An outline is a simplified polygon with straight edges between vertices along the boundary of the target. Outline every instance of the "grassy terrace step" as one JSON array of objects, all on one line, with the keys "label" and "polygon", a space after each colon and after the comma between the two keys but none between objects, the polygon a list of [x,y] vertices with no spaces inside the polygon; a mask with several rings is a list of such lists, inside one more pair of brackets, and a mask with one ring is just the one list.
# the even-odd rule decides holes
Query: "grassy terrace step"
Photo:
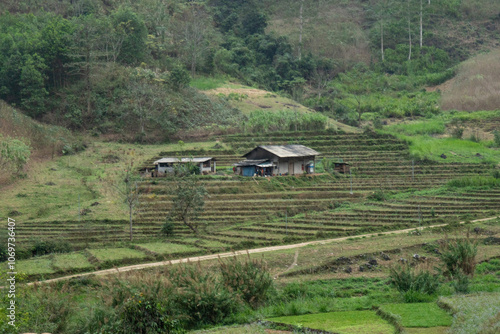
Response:
[{"label": "grassy terrace step", "polygon": [[246,228],[242,228],[238,229],[238,232],[257,234],[255,233],[262,233],[267,235],[265,236],[269,236],[272,234],[284,235],[286,234],[299,236],[314,237],[316,233],[316,231],[315,230],[311,231],[297,230],[292,228],[285,229],[285,226],[281,229],[275,228],[277,229],[268,229],[256,228],[244,227]]},{"label": "grassy terrace step", "polygon": [[[310,224],[306,224],[288,223],[283,222],[279,223],[272,223],[258,224],[254,224],[252,228],[269,229],[282,229],[289,228],[297,230],[308,230],[306,231],[315,230],[338,231],[356,230],[360,227],[371,227],[369,226],[375,227],[381,225],[362,225],[358,226],[346,225],[336,225]],[[249,227],[243,227],[239,229],[248,230]]]},{"label": "grassy terrace step", "polygon": [[244,231],[228,231],[224,232],[220,232],[212,233],[213,236],[232,237],[232,238],[241,239],[256,239],[270,241],[281,240],[281,236],[277,236],[269,235],[269,233],[254,232],[252,231],[248,232]]},{"label": "grassy terrace step", "polygon": [[500,198],[486,198],[480,199],[476,198],[466,199],[462,199],[450,197],[440,197],[436,198],[417,199],[411,200],[405,200],[404,203],[411,205],[437,205],[441,206],[454,205],[458,205],[477,206],[479,202],[482,205],[496,205],[500,202]]},{"label": "grassy terrace step", "polygon": [[[346,219],[339,219],[338,220],[339,216],[318,216],[305,219],[300,219],[294,218],[288,222],[295,224],[314,225],[337,226],[354,226],[363,227],[372,224],[383,225],[385,224],[390,225],[396,222],[412,222],[419,218],[417,217],[388,217],[384,216],[380,217],[360,216],[359,215],[345,216]],[[434,220],[431,215],[426,215],[421,217],[423,218],[430,219]],[[267,223],[263,224],[254,224],[257,225],[267,225]]]},{"label": "grassy terrace step", "polygon": [[[313,187],[309,190],[303,191],[299,191],[295,189],[290,189],[294,191],[290,193],[290,192],[252,193],[224,194],[210,194],[210,202],[214,202],[219,201],[228,202],[252,200],[267,199],[277,199],[281,198],[286,199],[293,199],[300,200],[304,198],[312,199],[313,198],[349,198],[353,197],[346,191],[331,191],[323,188],[317,189]],[[156,195],[153,199],[144,194],[140,196],[140,201],[144,203],[165,202],[169,201],[174,197],[171,195]]]},{"label": "grassy terrace step", "polygon": [[[423,202],[420,204],[394,203],[377,203],[377,206],[380,207],[400,210],[402,209],[413,210],[418,209],[419,206],[422,209],[426,208],[430,209],[433,208],[439,210],[439,209],[456,208],[476,208],[478,207],[477,203],[458,202],[447,202],[449,203],[427,201],[429,202]],[[492,201],[490,202],[484,202],[480,205],[483,207],[495,207],[500,208],[500,201]]]},{"label": "grassy terrace step", "polygon": [[[321,193],[328,196],[313,198],[305,196],[297,199],[282,198],[260,199],[253,199],[245,200],[237,199],[230,201],[205,201],[205,209],[230,209],[236,207],[261,207],[263,208],[272,207],[275,205],[288,205],[293,203],[295,205],[307,205],[329,201],[333,198],[326,191]],[[156,202],[148,203],[149,204],[165,204],[160,210],[169,209],[165,206],[171,201],[160,201]],[[146,204],[143,208],[144,210],[148,211]],[[155,208],[155,206],[149,206],[149,208]]]}]

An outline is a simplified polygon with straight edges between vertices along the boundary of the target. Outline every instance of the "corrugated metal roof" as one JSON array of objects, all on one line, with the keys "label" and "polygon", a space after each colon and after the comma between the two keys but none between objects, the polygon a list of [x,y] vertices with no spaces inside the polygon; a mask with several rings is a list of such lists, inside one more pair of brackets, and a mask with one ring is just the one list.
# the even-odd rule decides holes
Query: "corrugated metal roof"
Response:
[{"label": "corrugated metal roof", "polygon": [[212,157],[189,158],[181,158],[181,159],[173,157],[167,157],[158,160],[153,163],[156,165],[159,163],[189,163],[187,162],[200,163],[205,162],[209,160],[212,160]]},{"label": "corrugated metal roof", "polygon": [[[303,145],[261,145],[256,148],[261,148],[277,156],[282,158],[287,157],[294,157],[311,156],[315,156],[320,154],[316,151]],[[244,157],[248,155],[255,150],[255,149],[244,155]]]},{"label": "corrugated metal roof", "polygon": [[255,166],[265,162],[267,162],[270,160],[266,159],[261,159],[259,160],[244,160],[234,164],[234,166],[242,167],[249,166]]}]

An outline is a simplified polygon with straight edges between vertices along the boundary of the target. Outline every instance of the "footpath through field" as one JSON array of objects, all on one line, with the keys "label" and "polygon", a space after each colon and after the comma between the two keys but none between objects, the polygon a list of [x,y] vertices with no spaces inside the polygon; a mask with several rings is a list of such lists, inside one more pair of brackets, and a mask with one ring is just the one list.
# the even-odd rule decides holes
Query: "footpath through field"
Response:
[{"label": "footpath through field", "polygon": [[[376,236],[374,235],[401,234],[419,229],[443,227],[449,224],[439,224],[418,228],[410,228],[399,230],[380,232],[330,239],[306,242],[295,244],[279,246],[275,246],[253,249],[244,250],[192,257],[174,260],[165,261],[150,263],[133,265],[98,271],[83,273],[46,280],[27,283],[28,285],[48,283],[94,275],[105,275],[114,274],[131,271],[182,263],[212,260],[220,258],[249,254],[261,253],[275,251],[291,249],[303,247],[311,245],[321,245],[329,243],[344,241],[350,238],[358,238]],[[500,216],[472,220],[471,222],[480,222],[500,218]],[[464,220],[458,224],[465,224]]]}]

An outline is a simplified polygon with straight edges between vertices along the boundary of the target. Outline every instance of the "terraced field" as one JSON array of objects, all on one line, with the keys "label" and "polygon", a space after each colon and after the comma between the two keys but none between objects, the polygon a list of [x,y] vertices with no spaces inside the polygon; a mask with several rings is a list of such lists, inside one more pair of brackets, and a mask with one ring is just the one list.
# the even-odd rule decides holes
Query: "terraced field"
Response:
[{"label": "terraced field", "polygon": [[[406,143],[387,135],[365,134],[339,134],[326,132],[305,132],[270,134],[260,138],[249,135],[233,135],[220,138],[218,144],[209,149],[160,152],[143,163],[139,169],[151,167],[152,162],[161,156],[212,156],[217,159],[218,175],[198,177],[211,196],[206,200],[205,212],[196,220],[202,233],[196,239],[181,222],[174,222],[175,242],[208,250],[242,248],[307,239],[350,235],[416,226],[444,219],[466,216],[474,217],[487,216],[500,211],[500,190],[486,189],[466,192],[448,191],[438,194],[422,194],[412,197],[412,192],[440,188],[453,178],[490,174],[492,167],[486,164],[439,163],[411,161]],[[241,155],[260,144],[297,144],[308,146],[320,152],[317,164],[317,175],[296,177],[248,178],[232,175],[232,164],[242,159]],[[28,241],[38,237],[64,239],[81,248],[129,240],[128,220],[82,220],[69,221],[29,220],[19,222],[19,241]],[[141,193],[139,209],[134,218],[134,240],[147,242],[158,236],[171,207],[171,196],[172,179],[145,177],[139,184]],[[341,160],[351,164],[352,175],[322,173],[323,161]],[[388,195],[402,193],[408,195],[386,200],[376,199],[379,193]]]},{"label": "terraced field", "polygon": [[[197,220],[205,229],[201,239],[216,241],[233,247],[246,242],[253,242],[257,244],[275,244],[287,239],[306,239],[348,235],[428,224],[438,220],[467,216],[476,217],[500,210],[500,192],[489,190],[438,196],[422,196],[389,202],[366,201],[376,191],[396,193],[442,187],[451,179],[466,176],[485,175],[491,172],[490,167],[484,164],[426,163],[411,161],[406,144],[390,136],[355,134],[323,134],[300,132],[267,136],[261,140],[249,135],[235,135],[224,137],[224,149],[183,152],[169,152],[168,155],[197,155],[212,156],[216,158],[218,167],[231,167],[233,163],[240,160],[242,155],[257,145],[274,144],[303,144],[321,152],[319,159],[340,159],[352,165],[352,179],[345,175],[331,176],[327,174],[301,177],[245,178],[229,175],[203,178],[203,184],[210,194],[205,211]],[[142,182],[141,187],[143,194],[139,223],[142,229],[158,231],[171,206],[169,191],[171,181],[161,178]],[[190,233],[179,221],[174,229],[178,236]],[[150,163],[163,154],[146,162],[142,167],[150,167]]]}]

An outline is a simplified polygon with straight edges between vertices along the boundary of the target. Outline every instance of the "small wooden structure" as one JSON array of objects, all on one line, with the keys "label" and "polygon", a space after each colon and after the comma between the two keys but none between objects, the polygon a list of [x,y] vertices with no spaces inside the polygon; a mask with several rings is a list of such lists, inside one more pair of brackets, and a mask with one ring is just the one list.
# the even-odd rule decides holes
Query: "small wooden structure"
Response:
[{"label": "small wooden structure", "polygon": [[341,162],[334,162],[334,170],[340,173],[348,174],[350,171],[350,165],[349,163]]},{"label": "small wooden structure", "polygon": [[258,175],[263,176],[286,175],[293,175],[310,174],[314,173],[315,157],[320,154],[316,151],[303,145],[260,145],[244,155],[246,159],[235,164],[235,172],[240,175],[247,176],[251,176]]},{"label": "small wooden structure", "polygon": [[199,166],[200,174],[216,173],[216,163],[215,158],[210,157],[190,158],[165,157],[154,162],[156,175],[159,175],[167,173],[173,173],[175,169],[175,165],[191,163],[192,164]]}]

